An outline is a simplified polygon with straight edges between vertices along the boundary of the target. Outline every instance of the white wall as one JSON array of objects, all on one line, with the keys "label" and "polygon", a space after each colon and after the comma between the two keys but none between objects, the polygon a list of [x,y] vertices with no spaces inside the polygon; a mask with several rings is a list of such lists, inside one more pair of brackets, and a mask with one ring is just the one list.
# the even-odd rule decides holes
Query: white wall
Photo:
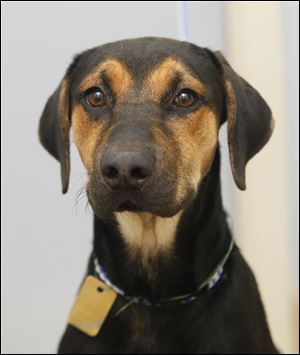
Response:
[{"label": "white wall", "polygon": [[[38,141],[37,130],[39,117],[47,98],[56,87],[74,54],[90,47],[123,38],[142,36],[162,36],[178,38],[176,2],[144,3],[104,2],[55,3],[45,2],[11,2],[2,6],[3,46],[3,84],[2,129],[3,202],[2,231],[4,236],[2,247],[3,305],[2,309],[3,335],[2,351],[6,353],[54,353],[65,324],[65,319],[86,266],[87,256],[91,248],[92,230],[91,214],[85,211],[85,200],[78,204],[78,215],[74,207],[76,193],[84,181],[84,171],[76,151],[72,146],[72,171],[70,192],[65,197],[60,194],[59,164],[43,150]],[[199,31],[205,44],[217,48],[221,42],[215,28],[206,15],[208,8],[199,15]],[[204,36],[210,26],[210,38]]]}]

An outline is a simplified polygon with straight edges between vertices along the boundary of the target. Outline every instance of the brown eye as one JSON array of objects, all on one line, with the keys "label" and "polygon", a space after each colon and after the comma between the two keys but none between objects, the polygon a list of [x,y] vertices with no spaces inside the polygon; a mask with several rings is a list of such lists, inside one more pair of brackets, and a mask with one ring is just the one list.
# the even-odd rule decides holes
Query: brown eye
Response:
[{"label": "brown eye", "polygon": [[105,97],[102,91],[97,87],[93,87],[89,89],[88,89],[85,94],[85,98],[88,105],[95,107],[103,107],[105,104]]},{"label": "brown eye", "polygon": [[187,90],[182,90],[176,97],[174,101],[175,105],[180,107],[187,108],[191,106],[196,102],[197,96],[193,91]]}]

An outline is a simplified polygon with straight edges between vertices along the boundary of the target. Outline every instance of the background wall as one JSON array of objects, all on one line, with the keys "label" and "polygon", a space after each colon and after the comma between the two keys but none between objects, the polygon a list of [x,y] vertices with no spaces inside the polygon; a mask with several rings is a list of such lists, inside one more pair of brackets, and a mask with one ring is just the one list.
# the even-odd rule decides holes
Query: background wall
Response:
[{"label": "background wall", "polygon": [[[85,270],[88,254],[91,250],[92,230],[91,212],[85,205],[85,200],[79,201],[76,208],[76,194],[84,183],[85,173],[77,153],[72,144],[72,167],[70,192],[65,196],[60,195],[59,164],[39,146],[37,135],[38,120],[46,100],[56,87],[73,55],[87,48],[123,38],[143,36],[160,36],[178,38],[177,2],[162,2],[12,2],[2,4],[2,119],[1,141],[2,153],[2,240],[1,257],[2,291],[2,353],[55,353],[60,336],[65,326],[65,319]],[[298,53],[299,33],[298,2],[253,2],[187,2],[187,30],[191,41],[202,46],[223,50],[235,68],[261,92],[273,109],[276,122],[276,130],[269,144],[248,166],[248,192],[238,192],[233,183],[228,163],[225,126],[220,134],[223,153],[223,187],[226,207],[232,215],[236,239],[255,271],[266,306],[275,341],[284,353],[297,353],[298,257],[298,169]]]},{"label": "background wall", "polygon": [[[296,304],[296,295],[297,285],[291,271],[292,266],[291,257],[291,241],[293,246],[297,248],[298,238],[297,230],[291,231],[298,225],[298,218],[294,213],[298,208],[296,180],[292,185],[291,176],[296,163],[295,156],[291,157],[298,145],[298,140],[292,141],[296,136],[291,135],[290,128],[295,126],[298,121],[298,115],[288,115],[288,106],[296,108],[286,95],[288,84],[285,68],[288,68],[296,57],[289,58],[290,53],[286,51],[285,43],[296,44],[298,32],[295,26],[296,22],[294,17],[290,17],[290,24],[284,21],[288,7],[292,9],[293,3],[281,4],[277,2],[256,2],[252,3],[232,2],[227,5],[227,22],[228,55],[231,62],[239,73],[250,81],[260,92],[270,105],[276,124],[270,144],[249,164],[247,171],[247,192],[235,194],[235,233],[240,236],[240,247],[245,251],[247,259],[256,272],[274,337],[283,350],[291,352],[294,348],[287,346],[293,344],[297,330],[295,315],[299,313]],[[294,201],[290,198],[292,193],[296,197]],[[283,31],[285,25],[287,36]],[[280,339],[284,339],[284,343],[280,343]],[[282,308],[283,300],[286,305]],[[268,258],[264,257],[268,252]]]}]

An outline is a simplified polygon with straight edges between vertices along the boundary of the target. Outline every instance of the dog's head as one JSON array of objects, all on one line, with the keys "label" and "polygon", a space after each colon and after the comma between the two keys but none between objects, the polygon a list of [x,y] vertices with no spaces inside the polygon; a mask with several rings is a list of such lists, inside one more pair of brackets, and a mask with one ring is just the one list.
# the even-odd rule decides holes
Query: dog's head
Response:
[{"label": "dog's head", "polygon": [[189,43],[157,38],[145,38],[111,43],[87,51],[76,57],[68,69],[58,88],[48,100],[40,121],[40,139],[45,148],[60,162],[63,192],[67,192],[70,172],[69,143],[69,131],[72,125],[74,140],[89,175],[87,188],[89,200],[98,217],[109,217],[113,212],[122,210],[145,211],[164,217],[173,215],[186,208],[197,192],[199,185],[210,169],[216,151],[219,127],[227,120],[228,128],[228,141],[232,171],[235,182],[240,189],[245,189],[245,167],[249,159],[261,149],[270,137],[273,125],[270,109],[256,90],[234,72],[221,53],[198,47]]}]

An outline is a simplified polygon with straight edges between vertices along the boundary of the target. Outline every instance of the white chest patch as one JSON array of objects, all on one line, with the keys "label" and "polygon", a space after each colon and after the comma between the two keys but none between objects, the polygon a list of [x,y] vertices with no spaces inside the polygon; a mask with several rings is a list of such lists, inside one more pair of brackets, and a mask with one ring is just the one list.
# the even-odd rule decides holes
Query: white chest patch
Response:
[{"label": "white chest patch", "polygon": [[148,212],[121,212],[115,213],[117,221],[119,225],[121,233],[125,241],[128,248],[129,255],[135,257],[139,257],[142,265],[147,269],[155,258],[160,255],[165,255],[167,256],[171,254],[174,244],[176,231],[181,212],[170,218],[163,218],[152,214]]}]

